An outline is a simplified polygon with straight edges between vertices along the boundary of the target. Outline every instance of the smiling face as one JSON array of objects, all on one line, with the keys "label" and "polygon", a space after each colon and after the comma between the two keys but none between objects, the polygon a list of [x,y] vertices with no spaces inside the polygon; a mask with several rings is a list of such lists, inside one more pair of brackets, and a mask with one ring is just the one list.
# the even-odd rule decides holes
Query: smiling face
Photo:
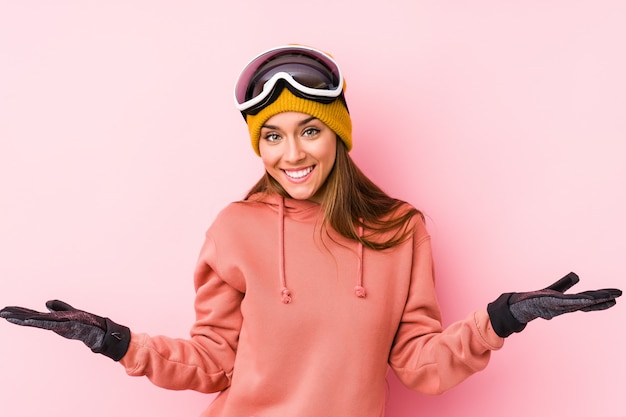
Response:
[{"label": "smiling face", "polygon": [[259,147],[261,158],[267,171],[285,190],[292,198],[300,200],[309,200],[320,203],[323,197],[324,186],[335,162],[337,140],[335,132],[318,119],[307,114],[298,112],[282,112],[269,118],[261,128]]}]

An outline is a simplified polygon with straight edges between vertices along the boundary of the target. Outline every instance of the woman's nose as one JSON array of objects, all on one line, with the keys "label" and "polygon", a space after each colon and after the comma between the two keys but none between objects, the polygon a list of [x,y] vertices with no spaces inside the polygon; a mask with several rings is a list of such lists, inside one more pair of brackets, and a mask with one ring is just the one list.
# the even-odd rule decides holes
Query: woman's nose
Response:
[{"label": "woman's nose", "polygon": [[305,153],[298,139],[296,138],[289,138],[286,142],[286,147],[284,157],[285,161],[293,163],[297,162],[305,158]]}]

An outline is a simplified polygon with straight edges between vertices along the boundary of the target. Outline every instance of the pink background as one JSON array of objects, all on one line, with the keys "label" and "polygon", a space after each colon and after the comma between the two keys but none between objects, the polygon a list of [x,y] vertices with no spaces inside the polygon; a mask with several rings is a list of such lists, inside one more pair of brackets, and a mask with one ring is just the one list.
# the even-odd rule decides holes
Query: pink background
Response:
[{"label": "pink background", "polygon": [[[291,41],[316,46],[333,53],[347,74],[349,103],[355,125],[353,157],[366,173],[391,194],[409,201],[426,212],[434,243],[441,303],[447,325],[491,301],[503,292],[539,289],[573,269],[583,278],[577,290],[625,286],[626,115],[625,2],[620,0],[544,1],[319,1],[78,1],[1,1],[0,7],[0,305],[23,305],[42,310],[46,299],[59,298],[142,331],[185,338],[193,318],[192,272],[205,229],[223,206],[242,195],[262,173],[262,165],[249,146],[246,127],[232,104],[232,87],[239,70],[256,52]],[[431,397],[409,392],[390,375],[388,416],[478,417],[567,416],[624,417],[626,307],[598,314],[579,313],[530,324],[522,334],[512,336],[486,369],[443,396]],[[127,377],[120,366],[72,341],[48,333],[0,323],[0,416],[197,416],[211,398],[194,392],[172,392],[153,387],[146,379]]]}]

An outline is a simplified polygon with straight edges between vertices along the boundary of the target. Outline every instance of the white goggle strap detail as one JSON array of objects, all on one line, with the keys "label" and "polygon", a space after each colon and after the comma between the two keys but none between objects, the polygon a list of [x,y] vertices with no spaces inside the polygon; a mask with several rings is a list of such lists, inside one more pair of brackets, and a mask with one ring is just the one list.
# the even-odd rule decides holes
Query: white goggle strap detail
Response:
[{"label": "white goggle strap detail", "polygon": [[285,72],[279,72],[275,74],[264,84],[262,92],[256,96],[242,103],[239,103],[235,94],[235,105],[239,111],[244,111],[256,105],[266,99],[267,97],[272,91],[278,81],[282,79],[286,81],[297,90],[312,97],[331,98],[339,97],[343,89],[343,76],[339,68],[339,78],[337,88],[331,90],[310,88],[299,83],[289,74]]}]

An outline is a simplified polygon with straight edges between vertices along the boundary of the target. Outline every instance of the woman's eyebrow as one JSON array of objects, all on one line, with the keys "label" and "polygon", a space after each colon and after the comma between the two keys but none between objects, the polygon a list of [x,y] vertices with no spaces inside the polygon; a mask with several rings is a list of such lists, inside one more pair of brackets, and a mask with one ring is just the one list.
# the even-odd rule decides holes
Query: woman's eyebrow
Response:
[{"label": "woman's eyebrow", "polygon": [[[298,122],[298,126],[301,126],[306,124],[312,121],[318,119],[315,117],[310,117]],[[260,127],[263,128],[277,130],[279,129],[278,126],[277,126],[265,124]]]},{"label": "woman's eyebrow", "polygon": [[304,125],[312,121],[318,119],[315,117],[310,117],[306,119],[305,119],[298,123],[299,127],[300,126]]}]

